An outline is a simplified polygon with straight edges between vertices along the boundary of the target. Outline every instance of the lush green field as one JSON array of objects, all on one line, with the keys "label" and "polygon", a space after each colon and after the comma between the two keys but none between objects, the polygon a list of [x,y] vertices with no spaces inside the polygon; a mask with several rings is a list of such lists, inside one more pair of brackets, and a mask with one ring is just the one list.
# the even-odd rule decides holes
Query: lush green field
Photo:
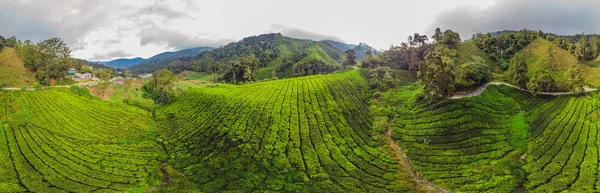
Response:
[{"label": "lush green field", "polygon": [[344,73],[297,78],[224,88],[200,89],[188,91],[172,105],[159,109],[156,113],[157,125],[161,133],[159,140],[163,142],[171,158],[175,168],[179,169],[197,183],[200,190],[210,192],[226,190],[239,191],[261,191],[344,192],[392,192],[417,191],[415,184],[408,172],[399,167],[399,163],[389,155],[390,150],[383,142],[374,140],[373,136],[382,134],[372,132],[372,121],[369,105],[369,93],[366,80],[362,77],[359,70]]},{"label": "lush green field", "polygon": [[[522,105],[533,109],[527,113],[530,124],[530,141],[526,159],[527,163],[523,168],[528,174],[525,186],[531,192],[553,192],[557,191],[580,192],[599,192],[598,172],[600,169],[598,163],[598,103],[596,98],[590,96],[574,97],[563,96],[543,99],[530,100]],[[521,93],[512,97],[518,100],[523,101],[532,98],[529,94]]]},{"label": "lush green field", "polygon": [[522,177],[517,161],[517,157],[524,152],[527,133],[527,128],[521,114],[519,104],[513,100],[504,96],[496,87],[490,87],[479,96],[457,100],[447,100],[437,103],[420,103],[405,110],[395,119],[392,137],[398,140],[418,172],[432,182],[452,190],[463,192],[510,192],[518,187]]},{"label": "lush green field", "polygon": [[158,173],[159,161],[165,159],[163,150],[153,139],[153,133],[149,113],[139,109],[99,100],[80,97],[65,89],[49,89],[36,91],[1,91],[0,96],[3,101],[9,101],[8,112],[6,115],[3,103],[0,125],[0,192],[107,192],[148,191],[153,186],[158,186],[162,180]]}]

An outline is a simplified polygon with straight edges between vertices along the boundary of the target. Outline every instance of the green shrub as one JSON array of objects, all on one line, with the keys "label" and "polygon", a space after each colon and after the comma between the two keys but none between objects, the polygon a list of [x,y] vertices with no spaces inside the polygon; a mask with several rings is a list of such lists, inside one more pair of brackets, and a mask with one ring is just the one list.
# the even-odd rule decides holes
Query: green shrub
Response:
[{"label": "green shrub", "polygon": [[27,86],[25,85],[23,85],[19,88],[24,91],[27,89]]},{"label": "green shrub", "polygon": [[123,103],[134,106],[150,111],[152,111],[155,107],[156,106],[153,100],[149,99],[138,100],[134,99],[125,99],[124,98]]},{"label": "green shrub", "polygon": [[33,86],[31,87],[37,89],[41,88],[41,86],[39,82],[34,82]]}]

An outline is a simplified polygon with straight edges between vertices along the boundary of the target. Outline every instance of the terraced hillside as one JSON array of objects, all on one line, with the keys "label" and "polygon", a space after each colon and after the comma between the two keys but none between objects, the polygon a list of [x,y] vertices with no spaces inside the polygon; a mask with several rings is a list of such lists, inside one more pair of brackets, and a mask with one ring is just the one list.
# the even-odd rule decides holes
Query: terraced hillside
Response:
[{"label": "terraced hillside", "polygon": [[199,185],[200,190],[210,192],[225,190],[242,191],[272,191],[331,192],[382,192],[417,191],[409,173],[401,168],[398,163],[387,153],[390,149],[373,140],[371,131],[372,123],[368,105],[369,97],[367,83],[358,70],[338,74],[313,76],[246,85],[233,88],[222,88],[195,90],[186,93],[173,104],[156,111],[157,124],[161,134],[159,141],[163,141],[175,167],[183,172]]},{"label": "terraced hillside", "polygon": [[145,191],[160,183],[161,179],[158,174],[159,160],[164,159],[162,148],[152,140],[152,132],[142,126],[150,124],[146,111],[146,118],[138,118],[145,113],[140,110],[76,96],[65,89],[50,89],[37,91],[0,91],[0,98],[11,105],[6,106],[9,112],[7,116],[2,103],[3,112],[0,122],[0,192],[90,192],[94,191],[107,192]]},{"label": "terraced hillside", "polygon": [[17,114],[28,119],[31,123],[48,129],[53,132],[67,136],[98,141],[131,140],[142,138],[146,138],[154,131],[150,124],[150,116],[148,112],[140,109],[125,105],[81,97],[66,89],[46,89],[33,92],[4,92],[12,101],[17,112]]},{"label": "terraced hillside", "polygon": [[[600,184],[598,174],[600,170],[598,162],[598,128],[598,101],[591,96],[573,97],[562,96],[543,99],[532,100],[522,104],[528,106],[532,109],[528,114],[530,125],[530,140],[526,163],[523,168],[528,174],[525,186],[530,192],[554,192],[558,191],[581,192],[599,192]],[[527,93],[521,92],[509,96],[519,100],[533,97]]]},{"label": "terraced hillside", "polygon": [[395,120],[392,136],[399,141],[418,172],[434,183],[454,191],[465,192],[511,192],[521,187],[530,192],[554,192],[558,191],[581,192],[598,192],[600,165],[598,161],[598,122],[600,116],[597,99],[591,95],[578,97],[572,96],[552,96],[534,97],[529,93],[505,86],[491,86],[478,96],[429,104],[423,103],[410,107]]},{"label": "terraced hillside", "polygon": [[526,149],[527,127],[523,115],[520,111],[519,104],[510,98],[506,97],[495,87],[489,87],[486,91],[476,97],[466,98],[455,100],[446,100],[442,102],[430,104],[421,104],[408,109],[395,119],[392,135],[394,139],[398,140],[413,164],[414,169],[430,181],[453,191],[466,192],[510,192],[517,188],[521,182],[523,177],[516,159]]}]

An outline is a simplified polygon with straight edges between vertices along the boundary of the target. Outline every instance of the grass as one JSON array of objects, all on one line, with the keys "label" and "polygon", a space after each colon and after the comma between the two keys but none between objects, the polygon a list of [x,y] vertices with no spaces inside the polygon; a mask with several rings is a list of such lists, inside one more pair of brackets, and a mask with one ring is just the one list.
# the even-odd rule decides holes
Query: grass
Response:
[{"label": "grass", "polygon": [[528,132],[529,132],[527,123],[525,119],[525,112],[523,111],[515,115],[510,118],[510,136],[509,140],[513,148],[520,151],[525,151],[527,147]]},{"label": "grass", "polygon": [[31,73],[24,65],[22,61],[16,52],[14,48],[4,47],[0,52],[0,83],[5,87],[10,87],[31,86],[35,81],[32,71]]}]

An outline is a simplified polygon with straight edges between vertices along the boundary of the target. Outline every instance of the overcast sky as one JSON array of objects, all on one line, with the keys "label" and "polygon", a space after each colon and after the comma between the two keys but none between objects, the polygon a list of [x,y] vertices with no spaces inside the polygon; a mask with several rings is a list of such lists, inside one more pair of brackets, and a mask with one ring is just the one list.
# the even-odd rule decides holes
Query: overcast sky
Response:
[{"label": "overcast sky", "polygon": [[356,44],[364,42],[378,49],[387,49],[392,44],[397,45],[415,32],[431,35],[435,27],[454,30],[460,33],[463,39],[470,37],[472,33],[522,28],[539,29],[561,34],[588,33],[600,33],[600,10],[600,1],[595,0],[386,0],[357,1],[353,0],[197,0],[54,0],[0,0],[0,35],[7,37],[15,35],[20,39],[29,39],[36,41],[53,37],[60,37],[72,48],[74,57],[93,60],[108,60],[116,58],[142,57],[147,58],[162,52],[204,46],[218,47],[247,36],[276,32],[292,37],[317,40],[329,39]]}]

